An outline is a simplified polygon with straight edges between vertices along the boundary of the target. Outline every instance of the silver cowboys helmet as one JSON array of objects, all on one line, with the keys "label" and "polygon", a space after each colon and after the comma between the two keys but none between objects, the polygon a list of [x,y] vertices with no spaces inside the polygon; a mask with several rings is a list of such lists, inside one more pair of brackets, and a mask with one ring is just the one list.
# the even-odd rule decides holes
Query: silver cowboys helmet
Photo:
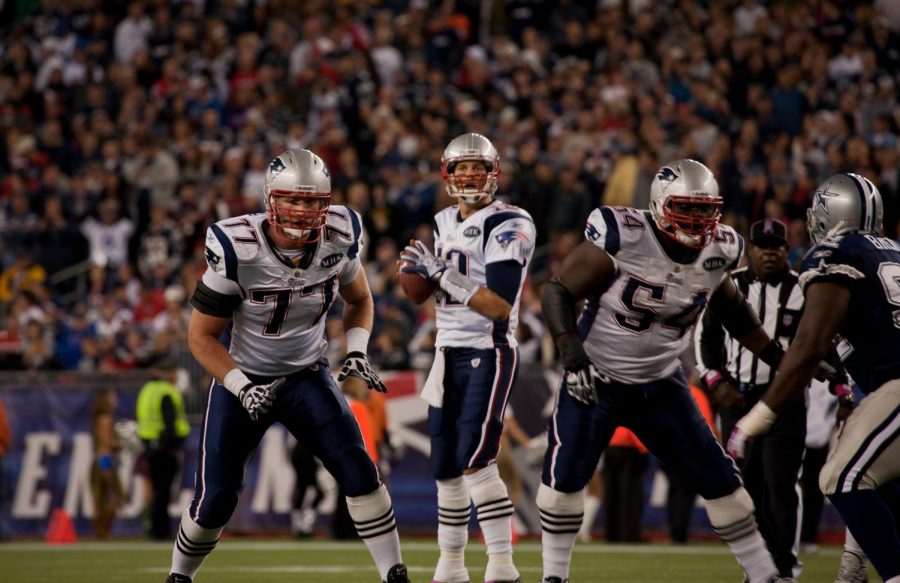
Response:
[{"label": "silver cowboys helmet", "polygon": [[807,228],[811,241],[816,244],[829,237],[849,232],[881,234],[884,213],[882,197],[878,189],[869,179],[854,173],[842,173],[832,176],[817,186],[813,193],[812,207],[807,210]]},{"label": "silver cowboys helmet", "polygon": [[723,200],[719,193],[718,184],[713,174],[705,165],[690,159],[680,159],[662,166],[656,174],[651,185],[649,209],[654,220],[660,230],[683,245],[693,248],[704,248],[713,237],[720,218]]},{"label": "silver cowboys helmet", "polygon": [[[442,177],[446,184],[448,194],[452,197],[461,199],[470,204],[475,203],[486,197],[490,198],[494,195],[498,187],[498,179],[500,172],[500,161],[498,152],[490,140],[482,135],[474,133],[466,133],[455,138],[448,144],[443,153],[441,163],[441,171]],[[464,161],[475,161],[484,162],[486,173],[455,175],[457,164]]]},{"label": "silver cowboys helmet", "polygon": [[265,206],[269,222],[281,229],[287,236],[312,242],[317,240],[326,220],[331,197],[331,181],[329,172],[321,158],[309,150],[301,149],[289,149],[272,160],[267,171],[264,192]]}]

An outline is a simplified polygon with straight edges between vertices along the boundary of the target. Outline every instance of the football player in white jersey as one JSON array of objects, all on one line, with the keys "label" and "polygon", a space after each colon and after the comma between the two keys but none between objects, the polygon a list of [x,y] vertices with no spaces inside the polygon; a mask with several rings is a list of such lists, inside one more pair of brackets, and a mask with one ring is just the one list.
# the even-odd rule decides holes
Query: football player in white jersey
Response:
[{"label": "football player in white jersey", "polygon": [[205,241],[208,267],[191,300],[193,310],[188,333],[191,352],[214,378],[202,427],[199,462],[193,501],[182,517],[167,583],[189,583],[217,541],[236,506],[243,484],[245,467],[270,424],[280,422],[325,465],[345,491],[350,514],[377,566],[381,580],[391,583],[408,583],[407,570],[402,561],[391,500],[365,447],[357,423],[332,377],[325,357],[325,316],[337,293],[343,298],[348,353],[337,380],[365,384],[371,389],[385,391],[386,387],[368,363],[366,352],[373,319],[373,300],[358,256],[362,233],[360,216],[348,208],[330,205],[331,179],[323,160],[306,149],[287,150],[269,163],[264,192],[266,213],[244,215],[213,224]]},{"label": "football player in white jersey", "polygon": [[[572,548],[583,517],[583,490],[615,428],[620,425],[632,430],[651,452],[686,478],[704,499],[712,527],[731,549],[751,583],[777,580],[777,570],[756,525],[753,504],[735,465],[720,446],[696,406],[680,368],[679,357],[688,344],[691,330],[707,302],[731,334],[766,362],[776,366],[784,351],[764,333],[757,316],[726,272],[737,265],[743,250],[743,240],[732,228],[719,224],[722,202],[716,180],[708,168],[694,160],[678,160],[662,166],[652,182],[649,211],[623,207],[597,209],[588,217],[584,240],[566,259],[543,291],[543,312],[566,372],[548,430],[548,446],[537,500],[542,522],[544,583],[567,582]],[[575,302],[587,299],[581,315],[576,322]]]},{"label": "football player in white jersey", "polygon": [[488,560],[484,581],[500,583],[521,581],[512,559],[511,525],[512,505],[494,462],[499,450],[505,408],[518,366],[515,335],[521,293],[534,247],[535,233],[532,217],[523,209],[494,200],[500,169],[499,152],[485,136],[468,132],[453,139],[442,154],[442,174],[449,194],[459,202],[435,215],[435,255],[420,241],[412,241],[401,254],[403,272],[414,273],[437,282],[437,355],[422,395],[429,404],[429,428],[431,439],[431,464],[438,491],[438,541],[441,552],[432,583],[457,583],[470,581],[464,562],[471,507],[474,503],[487,548]]}]

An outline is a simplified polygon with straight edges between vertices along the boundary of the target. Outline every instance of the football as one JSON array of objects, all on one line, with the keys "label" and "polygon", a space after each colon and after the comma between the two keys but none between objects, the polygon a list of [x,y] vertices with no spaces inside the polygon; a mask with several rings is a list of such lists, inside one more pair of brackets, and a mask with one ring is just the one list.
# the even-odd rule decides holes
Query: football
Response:
[{"label": "football", "polygon": [[[415,274],[400,272],[398,275],[400,284],[405,294],[414,304],[418,305],[424,303],[429,297],[433,295],[437,287],[436,283],[430,280]],[[401,261],[401,268],[407,263]]]}]

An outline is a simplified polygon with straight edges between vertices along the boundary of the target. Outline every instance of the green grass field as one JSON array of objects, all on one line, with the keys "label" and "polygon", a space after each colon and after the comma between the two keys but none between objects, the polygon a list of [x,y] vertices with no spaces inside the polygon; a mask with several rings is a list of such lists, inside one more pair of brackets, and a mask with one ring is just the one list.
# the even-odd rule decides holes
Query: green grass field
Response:
[{"label": "green grass field", "polygon": [[[363,544],[320,541],[296,542],[282,538],[269,540],[251,539],[224,540],[207,560],[196,579],[196,583],[358,583],[374,583],[379,579]],[[171,544],[128,541],[115,542],[86,542],[62,546],[49,546],[42,543],[0,543],[0,581],[7,583],[163,583],[170,563]],[[708,543],[679,547],[661,544],[621,546],[595,543],[576,547],[571,574],[572,583],[617,582],[700,582],[717,583],[742,581],[742,572],[723,544]],[[436,545],[423,538],[405,542],[403,554],[415,583],[429,583],[437,557]],[[818,554],[801,556],[805,569],[800,581],[807,583],[831,583],[837,571],[840,548],[824,547]],[[541,575],[540,544],[529,540],[516,546],[515,557],[525,583],[536,583]],[[474,540],[466,557],[472,581],[481,581],[485,560],[481,546]],[[870,568],[870,583],[881,581]]]}]

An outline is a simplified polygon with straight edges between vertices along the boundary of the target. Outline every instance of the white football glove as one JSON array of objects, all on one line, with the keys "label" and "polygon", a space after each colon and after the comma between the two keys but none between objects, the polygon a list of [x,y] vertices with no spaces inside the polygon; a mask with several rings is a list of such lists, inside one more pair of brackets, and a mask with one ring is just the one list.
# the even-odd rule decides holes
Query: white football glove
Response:
[{"label": "white football glove", "polygon": [[566,388],[569,395],[576,400],[591,407],[597,403],[596,382],[599,381],[608,385],[611,381],[608,377],[600,373],[592,363],[586,366],[573,371],[567,371],[565,379]]},{"label": "white football glove", "polygon": [[444,262],[436,257],[427,247],[425,244],[417,240],[404,248],[400,255],[400,259],[409,263],[410,265],[401,267],[400,271],[404,273],[414,273],[424,278],[434,281],[438,281],[447,268]]},{"label": "white football glove", "polygon": [[285,380],[283,376],[268,384],[263,385],[249,384],[243,387],[240,391],[238,397],[242,405],[247,411],[253,421],[257,421],[268,413],[274,403],[276,391],[284,384]]},{"label": "white football glove", "polygon": [[349,353],[345,358],[342,368],[338,376],[338,382],[342,382],[349,376],[354,376],[363,380],[369,389],[381,392],[387,392],[387,387],[379,376],[372,367],[365,353],[358,351],[354,351]]}]

